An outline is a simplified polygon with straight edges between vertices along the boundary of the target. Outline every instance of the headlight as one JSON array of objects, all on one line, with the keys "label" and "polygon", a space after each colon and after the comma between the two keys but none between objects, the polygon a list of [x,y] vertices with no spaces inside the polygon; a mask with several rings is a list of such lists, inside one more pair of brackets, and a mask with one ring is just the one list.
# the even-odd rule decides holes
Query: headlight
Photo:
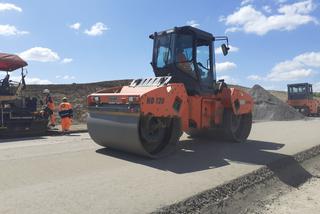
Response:
[{"label": "headlight", "polygon": [[138,103],[139,101],[139,97],[137,96],[129,96],[128,98],[128,102],[131,103]]},{"label": "headlight", "polygon": [[128,100],[129,102],[133,102],[134,101],[134,97],[130,96],[129,95]]},{"label": "headlight", "polygon": [[98,103],[96,104],[100,103],[100,97],[99,96],[95,96],[93,99],[95,103]]}]

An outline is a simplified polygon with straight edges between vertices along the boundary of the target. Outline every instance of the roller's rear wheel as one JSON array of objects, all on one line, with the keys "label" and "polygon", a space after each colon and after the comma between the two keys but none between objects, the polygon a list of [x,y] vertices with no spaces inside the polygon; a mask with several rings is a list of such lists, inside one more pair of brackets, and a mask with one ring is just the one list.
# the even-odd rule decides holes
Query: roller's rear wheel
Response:
[{"label": "roller's rear wheel", "polygon": [[223,134],[225,139],[235,142],[245,142],[248,137],[250,133],[252,125],[252,113],[250,113],[239,115],[235,115],[232,110],[228,109],[227,108],[224,112],[223,121]]},{"label": "roller's rear wheel", "polygon": [[181,135],[181,130],[179,121],[177,119],[167,118],[154,117],[150,115],[142,116],[140,120],[139,127],[139,131],[142,145],[147,152],[151,154],[156,154],[165,148],[169,144],[175,144],[179,139]]},{"label": "roller's rear wheel", "polygon": [[300,112],[301,113],[305,116],[310,116],[310,111],[309,107],[306,106],[302,108]]},{"label": "roller's rear wheel", "polygon": [[232,110],[226,109],[225,109],[224,113],[222,126],[221,129],[191,129],[186,132],[191,138],[206,138],[220,140],[225,140],[235,142],[245,142],[248,137],[250,133],[252,125],[252,113],[245,114],[241,115],[235,115]]}]

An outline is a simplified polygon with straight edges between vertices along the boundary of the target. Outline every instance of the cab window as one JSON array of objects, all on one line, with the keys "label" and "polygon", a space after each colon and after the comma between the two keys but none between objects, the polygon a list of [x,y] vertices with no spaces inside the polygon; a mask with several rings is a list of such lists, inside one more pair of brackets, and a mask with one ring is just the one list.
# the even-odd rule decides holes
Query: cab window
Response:
[{"label": "cab window", "polygon": [[210,67],[210,57],[209,50],[210,52],[209,45],[203,45],[197,47],[197,64],[201,79],[201,80],[205,82],[210,81],[210,72],[209,72],[211,68]]},{"label": "cab window", "polygon": [[178,35],[177,38],[176,42],[175,55],[175,62],[178,69],[192,76],[192,77],[196,77],[195,68],[194,69],[193,58],[193,39],[192,35]]},{"label": "cab window", "polygon": [[163,36],[158,39],[156,45],[157,49],[156,58],[156,67],[161,68],[163,68],[172,63],[172,52],[170,47],[171,39],[171,35],[167,36]]}]

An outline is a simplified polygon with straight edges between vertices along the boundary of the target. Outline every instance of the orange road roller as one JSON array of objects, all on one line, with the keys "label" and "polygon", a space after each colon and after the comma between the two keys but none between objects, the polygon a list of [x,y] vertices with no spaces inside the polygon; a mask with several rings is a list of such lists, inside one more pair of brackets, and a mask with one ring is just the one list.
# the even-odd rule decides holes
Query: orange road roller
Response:
[{"label": "orange road roller", "polygon": [[226,41],[221,46],[223,55],[227,55],[229,49],[228,38],[224,36],[216,37],[209,33],[190,26],[183,26],[156,33],[149,36],[153,41],[152,67],[156,77],[133,80],[130,85],[105,89],[89,95],[87,99],[89,113],[87,123],[89,134],[96,143],[102,146],[153,158],[158,158],[169,154],[174,151],[181,135],[185,132],[194,138],[206,135],[213,138],[220,137],[230,141],[239,142],[244,142],[250,134],[252,123],[253,98],[245,92],[235,88],[229,88],[223,80],[216,81],[215,68],[215,53],[214,42]]},{"label": "orange road roller", "polygon": [[320,116],[320,101],[314,99],[312,84],[306,83],[297,83],[295,84],[288,84],[288,99],[287,103],[298,111],[306,116]]}]

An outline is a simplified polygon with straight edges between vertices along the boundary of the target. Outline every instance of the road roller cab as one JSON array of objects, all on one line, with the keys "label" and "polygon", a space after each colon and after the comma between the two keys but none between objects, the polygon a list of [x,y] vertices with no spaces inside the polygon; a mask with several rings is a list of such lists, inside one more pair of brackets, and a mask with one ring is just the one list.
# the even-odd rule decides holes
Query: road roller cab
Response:
[{"label": "road roller cab", "polygon": [[297,83],[295,84],[288,84],[288,104],[290,105],[306,116],[320,116],[320,101],[314,99],[313,92],[312,84],[306,83]]},{"label": "road roller cab", "polygon": [[154,44],[152,62],[152,66],[156,77],[134,80],[130,85],[101,90],[88,96],[88,106],[89,116],[87,121],[89,134],[95,142],[103,146],[126,151],[150,157],[160,157],[173,151],[182,133],[185,132],[192,137],[207,135],[213,137],[219,137],[236,142],[245,142],[251,130],[253,101],[248,94],[235,88],[229,88],[223,80],[215,81],[214,42],[221,41],[227,41],[221,47],[224,55],[228,54],[228,37],[215,37],[211,34],[189,26],[175,28],[150,35]]},{"label": "road roller cab", "polygon": [[189,95],[200,94],[210,92],[215,89],[215,74],[214,51],[214,42],[223,40],[227,41],[227,45],[223,44],[222,48],[225,55],[228,53],[228,37],[215,37],[210,33],[201,30],[190,26],[186,26],[182,27],[176,27],[172,29],[160,32],[156,32],[148,37],[154,41],[153,49],[152,66],[156,77],[157,76],[172,76],[171,82],[179,83],[183,83]]}]

